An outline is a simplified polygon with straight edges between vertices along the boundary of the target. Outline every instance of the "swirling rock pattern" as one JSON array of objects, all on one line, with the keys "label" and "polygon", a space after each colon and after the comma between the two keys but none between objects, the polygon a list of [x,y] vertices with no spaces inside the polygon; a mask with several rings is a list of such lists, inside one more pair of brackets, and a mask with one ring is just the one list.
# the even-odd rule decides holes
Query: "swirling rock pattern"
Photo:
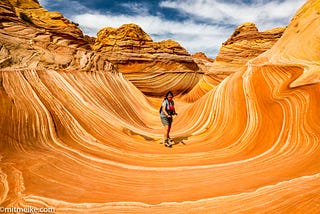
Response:
[{"label": "swirling rock pattern", "polygon": [[[22,63],[14,59],[25,59],[22,55],[16,56],[15,47],[28,51],[28,38],[17,36],[13,22],[18,18],[13,14],[0,28],[1,47],[0,97],[0,205],[6,207],[54,207],[57,213],[261,213],[320,213],[320,135],[319,98],[320,86],[316,80],[309,77],[318,73],[320,35],[312,33],[320,27],[320,0],[309,0],[297,13],[285,33],[271,49],[251,60],[239,71],[227,77],[206,93],[200,93],[196,100],[186,99],[191,93],[195,96],[207,87],[204,83],[197,83],[197,76],[183,81],[195,81],[197,89],[191,86],[188,93],[176,99],[176,107],[179,114],[174,120],[172,135],[175,144],[171,150],[161,145],[162,130],[157,109],[161,99],[146,95],[116,69],[114,65],[83,43],[72,45],[73,38],[55,35],[64,44],[54,41],[48,49],[33,43],[41,57],[35,57]],[[57,65],[55,59],[50,64],[44,54],[45,49],[50,54],[61,47],[75,51],[70,56],[70,63]],[[17,28],[33,32],[43,28],[27,26],[20,20]],[[10,11],[8,5],[1,4],[1,17],[6,17],[4,11]],[[161,78],[156,81],[164,87],[173,83]],[[14,37],[20,38],[21,46],[14,46]],[[56,51],[57,56],[64,56],[63,52]],[[297,45],[304,48],[297,53]],[[150,81],[150,87],[156,84]]]}]

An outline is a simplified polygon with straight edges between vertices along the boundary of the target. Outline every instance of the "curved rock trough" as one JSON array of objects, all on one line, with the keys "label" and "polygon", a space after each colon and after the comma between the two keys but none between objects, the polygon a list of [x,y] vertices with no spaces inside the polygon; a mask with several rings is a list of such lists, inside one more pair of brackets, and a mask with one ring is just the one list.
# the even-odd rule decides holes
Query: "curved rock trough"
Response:
[{"label": "curved rock trough", "polygon": [[[320,100],[319,68],[320,33],[320,0],[310,0],[298,11],[285,31],[280,30],[258,33],[252,24],[244,23],[250,31],[243,31],[228,40],[216,60],[209,59],[201,54],[191,55],[175,41],[155,42],[136,25],[128,25],[121,28],[101,31],[105,40],[110,35],[127,40],[117,40],[113,49],[107,41],[84,36],[74,23],[69,22],[61,14],[48,12],[34,0],[2,0],[0,8],[0,207],[17,207],[54,208],[57,213],[320,213]],[[162,143],[162,128],[158,111],[163,95],[169,89],[176,93],[175,101],[178,114],[174,119],[172,130],[173,148],[165,148]],[[250,52],[249,47],[261,38],[268,38],[266,43],[258,43]],[[248,49],[249,57],[237,53],[239,48]],[[130,41],[130,35],[135,35],[140,41]],[[237,56],[233,62],[227,60],[233,54]],[[240,37],[255,32],[250,36]]]}]

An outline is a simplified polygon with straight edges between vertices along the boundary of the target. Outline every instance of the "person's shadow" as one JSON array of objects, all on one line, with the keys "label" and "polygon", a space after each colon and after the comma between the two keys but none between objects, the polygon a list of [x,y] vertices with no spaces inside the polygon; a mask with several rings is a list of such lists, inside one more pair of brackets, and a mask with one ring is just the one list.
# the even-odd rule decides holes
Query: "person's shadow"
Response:
[{"label": "person's shadow", "polygon": [[172,145],[176,145],[181,144],[186,145],[186,143],[182,140],[188,140],[188,137],[176,137],[172,138],[172,140],[173,141]]}]

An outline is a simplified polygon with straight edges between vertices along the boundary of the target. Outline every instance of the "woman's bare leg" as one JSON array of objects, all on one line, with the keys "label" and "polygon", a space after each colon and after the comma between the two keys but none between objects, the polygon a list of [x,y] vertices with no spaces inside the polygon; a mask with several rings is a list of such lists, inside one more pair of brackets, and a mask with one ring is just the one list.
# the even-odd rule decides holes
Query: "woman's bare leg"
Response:
[{"label": "woman's bare leg", "polygon": [[169,135],[169,130],[170,132],[169,126],[164,126],[164,140],[168,139]]},{"label": "woman's bare leg", "polygon": [[170,137],[169,134],[170,136],[171,124],[168,126],[167,139],[171,138]]}]

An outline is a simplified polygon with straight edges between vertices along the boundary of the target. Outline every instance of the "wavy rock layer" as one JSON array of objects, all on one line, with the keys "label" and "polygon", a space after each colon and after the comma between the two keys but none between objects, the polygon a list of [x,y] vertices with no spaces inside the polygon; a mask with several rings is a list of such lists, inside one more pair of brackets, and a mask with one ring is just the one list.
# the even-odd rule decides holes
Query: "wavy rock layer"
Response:
[{"label": "wavy rock layer", "polygon": [[[67,67],[54,68],[55,62],[45,67],[45,60],[31,59],[39,65],[34,67],[29,63],[18,66],[9,60],[9,65],[0,71],[0,204],[4,207],[54,207],[58,213],[229,213],[320,213],[320,187],[320,132],[319,101],[320,85],[304,75],[318,73],[320,35],[313,33],[320,27],[320,1],[308,1],[298,12],[283,36],[272,49],[252,60],[241,70],[229,76],[195,101],[187,101],[176,98],[176,105],[179,115],[174,119],[172,134],[175,145],[170,149],[161,145],[162,131],[158,111],[160,99],[147,97],[121,73],[113,72],[112,65],[98,69],[81,69],[81,65],[93,66],[92,58],[104,63],[102,56],[81,46],[77,47],[66,45],[62,47],[72,48],[76,51]],[[13,35],[12,25],[7,23],[0,31],[1,39]],[[0,56],[14,57],[9,37]],[[166,87],[166,79],[157,79],[158,83]],[[304,47],[302,53],[297,51],[296,45]],[[199,90],[205,88],[205,84],[199,83]],[[193,92],[196,96],[196,90],[191,90],[186,96]],[[60,47],[58,41],[54,47]]]}]

